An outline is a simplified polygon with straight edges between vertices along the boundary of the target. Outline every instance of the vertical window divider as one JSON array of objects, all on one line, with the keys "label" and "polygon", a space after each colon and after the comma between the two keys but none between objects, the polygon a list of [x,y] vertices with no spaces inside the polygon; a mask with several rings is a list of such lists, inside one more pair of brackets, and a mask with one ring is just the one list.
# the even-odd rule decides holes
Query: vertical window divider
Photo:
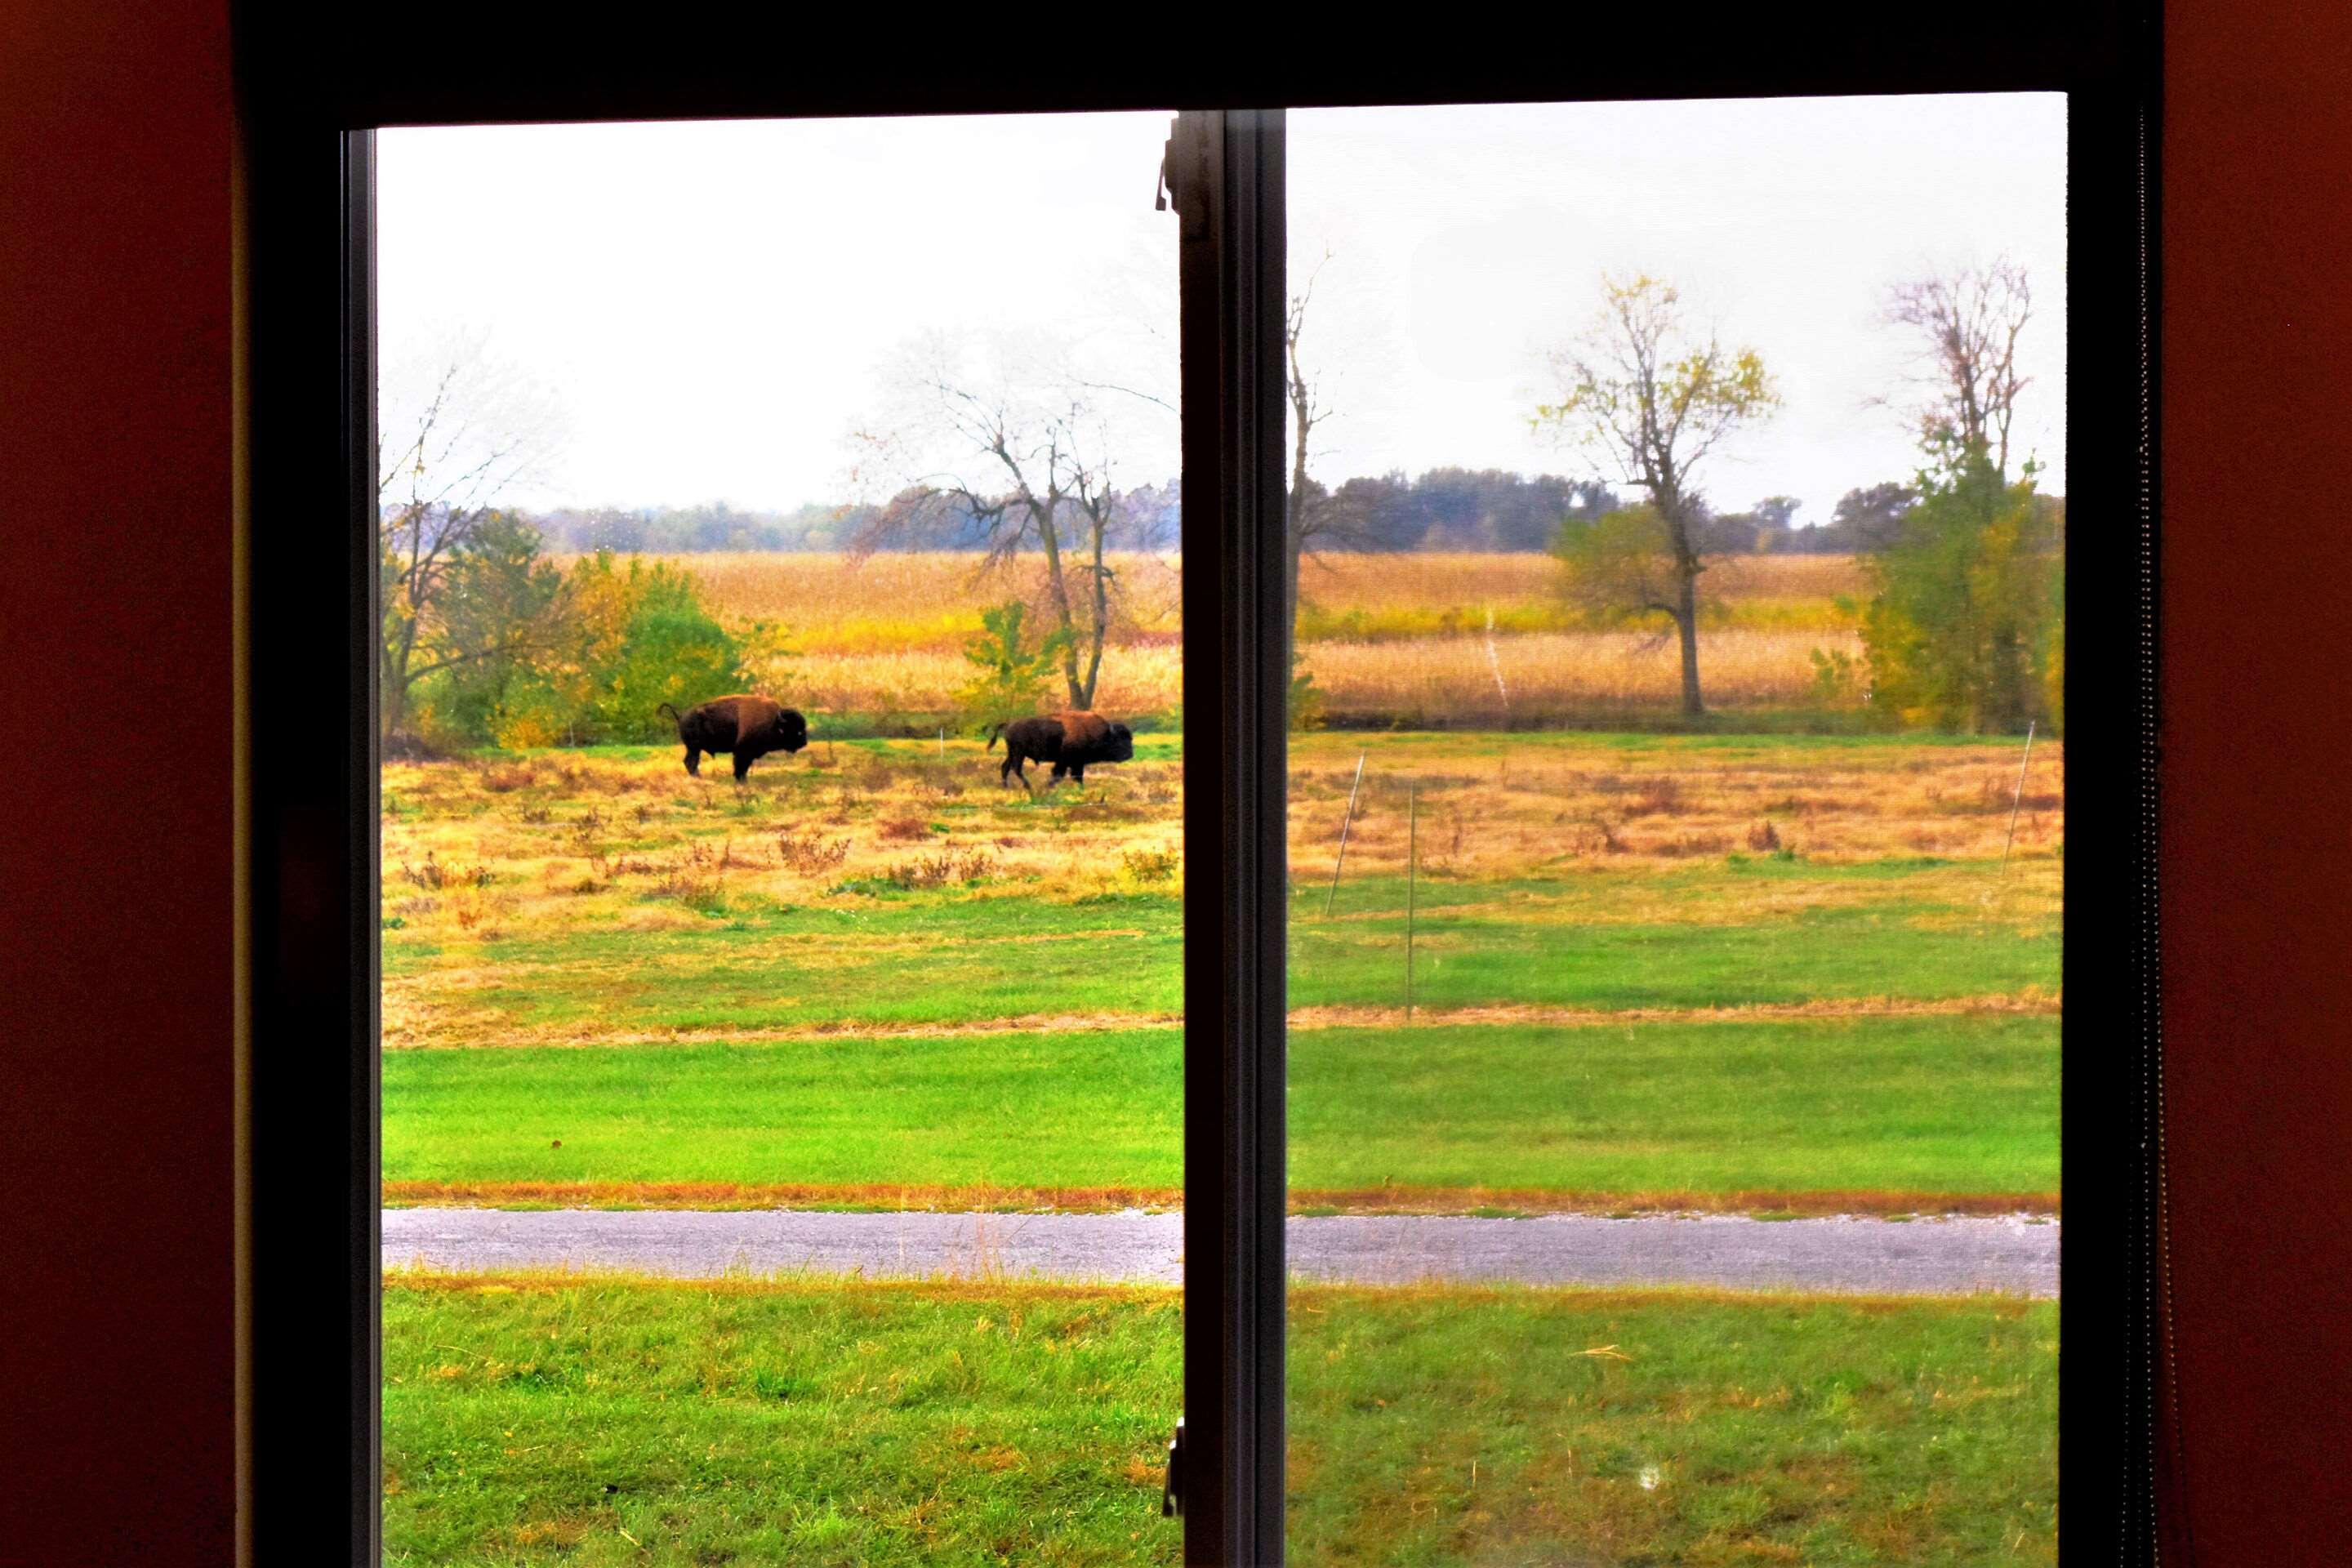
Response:
[{"label": "vertical window divider", "polygon": [[1182,395],[1185,846],[1185,1562],[1277,1564],[1283,1550],[1287,880],[1285,816],[1291,614],[1286,593],[1282,361],[1286,229],[1282,110],[1190,110],[1179,116],[1167,171],[1181,226]]}]

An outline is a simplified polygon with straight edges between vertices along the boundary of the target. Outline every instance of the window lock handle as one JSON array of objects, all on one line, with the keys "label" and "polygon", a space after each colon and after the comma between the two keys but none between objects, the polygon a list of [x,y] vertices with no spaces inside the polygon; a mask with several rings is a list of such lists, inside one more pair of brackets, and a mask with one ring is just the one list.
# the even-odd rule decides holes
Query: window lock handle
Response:
[{"label": "window lock handle", "polygon": [[1161,1510],[1163,1517],[1180,1517],[1183,1511],[1183,1451],[1184,1422],[1181,1416],[1176,1423],[1171,1438],[1169,1442]]}]

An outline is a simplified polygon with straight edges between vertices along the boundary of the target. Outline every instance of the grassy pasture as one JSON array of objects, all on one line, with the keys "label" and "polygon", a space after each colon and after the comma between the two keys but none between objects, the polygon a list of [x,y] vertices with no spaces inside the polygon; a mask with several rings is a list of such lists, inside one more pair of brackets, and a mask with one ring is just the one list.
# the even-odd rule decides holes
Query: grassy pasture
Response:
[{"label": "grassy pasture", "polygon": [[[384,1294],[386,1563],[935,1564],[1174,1563],[1181,1532],[1158,1512],[1161,1447],[1181,1396],[1181,1304],[1173,1290],[987,1283],[879,1285],[830,1279],[692,1285],[557,1277],[450,1279],[391,1273]],[[2057,1308],[2011,1300],[1829,1300],[1696,1292],[1303,1287],[1291,1295],[1290,1530],[1296,1561],[1350,1564],[1570,1562],[1978,1563],[2054,1561]]]},{"label": "grassy pasture", "polygon": [[[1967,1016],[1549,1028],[1492,1024],[1298,1031],[1291,1040],[1291,1180],[1295,1207],[1360,1210],[1432,1208],[2052,1209],[2057,1199],[2057,1025],[2050,1016]],[[1181,1033],[1161,1028],[1049,1034],[819,1037],[782,1043],[618,1047],[591,1051],[415,1051],[386,1056],[383,1170],[393,1197],[666,1205],[1103,1208],[1181,1205]]]},{"label": "grassy pasture", "polygon": [[[2038,748],[2011,863],[2000,867],[2016,752],[2004,745],[1876,738],[1475,735],[1302,738],[1293,751],[1293,1188],[1301,1205],[1581,1206],[2052,1206],[2055,1193],[2063,747]],[[1143,736],[1135,763],[1037,798],[1002,786],[974,742],[852,742],[762,763],[749,786],[687,778],[669,752],[628,749],[392,766],[384,773],[385,1178],[393,1200],[1066,1205],[1168,1202],[1180,1183],[1181,737]],[[1402,1018],[1407,788],[1418,800],[1414,1023]],[[1370,753],[1339,895],[1325,909],[1339,824],[1360,746]]]},{"label": "grassy pasture", "polygon": [[[1331,721],[1350,726],[1465,728],[1677,721],[1678,654],[1650,628],[1601,626],[1559,593],[1559,566],[1544,554],[1440,553],[1331,555],[1303,569],[1298,634]],[[737,623],[763,622],[784,632],[791,650],[754,669],[764,688],[867,732],[901,733],[941,721],[971,671],[959,650],[979,630],[982,606],[1039,591],[1034,562],[990,574],[974,554],[705,553],[668,559],[700,580],[715,610]],[[1860,653],[1854,602],[1866,586],[1852,557],[1760,556],[1726,559],[1706,574],[1701,669],[1714,705],[1788,724],[1853,723],[1858,715],[1824,703],[1815,683],[1812,651]],[[1128,552],[1114,560],[1118,601],[1097,706],[1129,715],[1170,714],[1181,707],[1180,570],[1175,557]]]}]

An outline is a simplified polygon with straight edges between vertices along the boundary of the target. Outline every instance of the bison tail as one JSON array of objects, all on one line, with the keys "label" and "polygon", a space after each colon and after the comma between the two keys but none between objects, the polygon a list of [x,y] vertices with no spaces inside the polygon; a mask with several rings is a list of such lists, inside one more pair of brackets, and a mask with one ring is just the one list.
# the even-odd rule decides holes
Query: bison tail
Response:
[{"label": "bison tail", "polygon": [[992,727],[988,733],[988,742],[984,750],[989,751],[993,750],[1005,727],[1004,723],[999,722]]},{"label": "bison tail", "polygon": [[673,706],[666,701],[656,705],[656,712],[666,713],[672,719],[674,726],[678,726],[682,731],[682,719]]}]

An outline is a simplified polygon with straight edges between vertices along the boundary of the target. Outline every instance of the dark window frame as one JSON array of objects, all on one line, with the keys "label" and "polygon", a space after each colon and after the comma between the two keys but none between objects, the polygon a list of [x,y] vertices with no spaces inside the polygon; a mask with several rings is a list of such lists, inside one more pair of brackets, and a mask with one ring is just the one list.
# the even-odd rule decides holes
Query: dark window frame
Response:
[{"label": "dark window frame", "polygon": [[[468,53],[416,74],[357,24],[253,5],[238,13],[240,307],[246,507],[249,1097],[248,1491],[257,1562],[317,1561],[325,1499],[359,1563],[381,1558],[375,709],[373,516],[373,127],[441,123],[1067,110],[1193,103],[1170,149],[1182,258],[1186,490],[1220,503],[1186,522],[1187,700],[1203,729],[1213,690],[1217,755],[1187,752],[1187,1561],[1277,1563],[1282,1544],[1283,899],[1263,895],[1283,862],[1282,704],[1289,630],[1274,529],[1281,500],[1282,112],[1249,107],[2039,89],[2069,93],[2069,277],[2116,283],[2070,291],[2069,510],[2137,527],[2133,580],[2069,574],[2069,763],[2100,809],[2077,814],[2067,859],[2065,1177],[2076,1219],[2062,1243],[2066,1296],[2096,1330],[2061,1360],[2062,1553],[2151,1561],[2158,1047],[2154,934],[2156,835],[2154,161],[2158,57],[2152,5],[1993,5],[1967,38],[1928,18],[1880,18],[1870,34],[1806,37],[1784,19],[1727,26],[1663,62],[1635,44],[1633,23],[1584,26],[1580,63],[1297,61],[1186,39],[1117,68],[1054,78],[974,67],[1002,43],[784,82],[742,40],[670,24],[628,38],[564,38],[472,20]],[[343,527],[321,528],[320,495],[341,492]]]}]

